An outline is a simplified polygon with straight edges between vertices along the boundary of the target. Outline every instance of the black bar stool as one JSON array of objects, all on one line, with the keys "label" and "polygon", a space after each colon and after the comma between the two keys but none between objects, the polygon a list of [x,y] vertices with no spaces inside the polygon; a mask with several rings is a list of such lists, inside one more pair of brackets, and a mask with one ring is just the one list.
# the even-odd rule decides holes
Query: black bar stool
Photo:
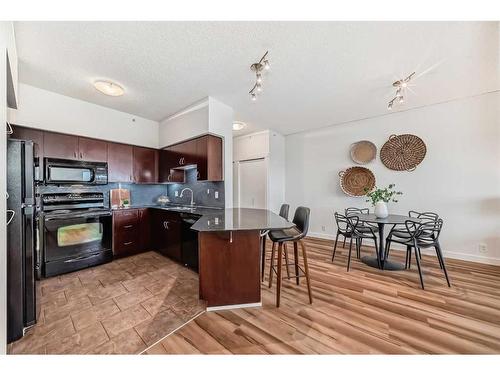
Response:
[{"label": "black bar stool", "polygon": [[[290,264],[295,267],[295,275],[290,276],[296,279],[296,284],[299,285],[299,277],[305,277],[307,284],[309,301],[312,305],[313,300],[309,273],[306,248],[302,240],[307,234],[309,225],[310,209],[306,207],[298,207],[295,212],[293,222],[297,226],[291,229],[271,231],[269,233],[269,237],[273,243],[273,249],[271,257],[271,264],[269,276],[269,287],[272,288],[272,279],[273,271],[277,276],[277,285],[276,306],[279,307],[280,303],[280,296],[282,280],[281,271],[282,269],[283,249],[285,242],[293,242],[294,248],[294,263]],[[301,247],[304,267],[299,266],[298,255],[298,243]],[[275,250],[275,242],[278,246],[277,267],[274,266]],[[286,261],[286,268],[289,266],[288,261]]]},{"label": "black bar stool", "polygon": [[[262,238],[261,251],[261,280],[264,281],[265,266],[266,260],[266,239],[268,232],[269,231],[266,231],[261,234]],[[280,216],[285,219],[288,220],[289,212],[289,204],[284,203],[286,204],[282,204],[280,208],[279,215]],[[288,259],[288,254],[285,248],[285,255]],[[273,242],[273,246],[274,248],[274,244]],[[287,270],[288,272],[288,267]]]}]

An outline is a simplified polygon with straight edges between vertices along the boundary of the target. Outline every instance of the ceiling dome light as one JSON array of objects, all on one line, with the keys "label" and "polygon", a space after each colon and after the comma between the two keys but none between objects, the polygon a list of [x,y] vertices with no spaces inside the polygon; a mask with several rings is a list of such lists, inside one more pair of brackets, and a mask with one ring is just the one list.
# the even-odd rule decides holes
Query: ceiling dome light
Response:
[{"label": "ceiling dome light", "polygon": [[233,122],[233,130],[238,131],[244,129],[247,125],[246,123],[238,121],[234,121],[236,122]]},{"label": "ceiling dome light", "polygon": [[119,85],[113,82],[101,80],[99,80],[94,82],[94,86],[97,90],[106,95],[115,97],[124,95],[124,89]]}]

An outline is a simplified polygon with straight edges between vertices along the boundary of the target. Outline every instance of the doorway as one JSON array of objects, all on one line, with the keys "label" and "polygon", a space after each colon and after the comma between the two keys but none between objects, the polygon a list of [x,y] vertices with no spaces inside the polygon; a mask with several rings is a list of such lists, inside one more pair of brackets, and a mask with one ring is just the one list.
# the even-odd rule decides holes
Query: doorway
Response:
[{"label": "doorway", "polygon": [[245,160],[237,162],[237,178],[238,184],[237,188],[238,194],[238,207],[245,208],[252,208],[267,209],[267,162],[265,158],[258,158],[260,159]]}]

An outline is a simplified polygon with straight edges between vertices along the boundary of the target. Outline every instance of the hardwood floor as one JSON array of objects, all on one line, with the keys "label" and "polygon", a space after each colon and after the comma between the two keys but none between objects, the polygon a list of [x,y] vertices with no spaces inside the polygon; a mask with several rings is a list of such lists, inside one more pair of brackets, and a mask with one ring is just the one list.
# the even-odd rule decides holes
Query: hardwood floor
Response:
[{"label": "hardwood floor", "polygon": [[[331,262],[332,241],[308,239],[307,243],[314,299],[314,303],[309,306],[305,280],[297,287],[293,280],[283,282],[280,309],[275,308],[275,287],[268,289],[266,280],[262,285],[263,307],[214,312],[206,312],[147,350],[146,354],[177,353],[237,354],[354,353],[500,353],[500,267],[447,259],[446,262],[452,285],[449,289],[435,257],[423,255],[423,268],[426,291],[420,289],[418,274],[414,260],[411,271],[381,271],[367,266],[354,257],[350,272],[346,272],[347,256],[346,249],[338,249],[334,263]],[[403,252],[391,251],[391,259],[404,262]],[[365,248],[362,255],[373,254],[373,249]]]}]

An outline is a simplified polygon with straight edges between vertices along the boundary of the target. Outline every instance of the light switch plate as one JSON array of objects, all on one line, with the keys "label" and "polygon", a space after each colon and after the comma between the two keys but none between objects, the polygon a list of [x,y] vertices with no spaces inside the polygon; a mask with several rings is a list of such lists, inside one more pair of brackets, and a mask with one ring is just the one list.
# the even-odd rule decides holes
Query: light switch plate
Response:
[{"label": "light switch plate", "polygon": [[219,194],[218,191],[215,191],[215,199],[218,199],[219,198]]},{"label": "light switch plate", "polygon": [[177,191],[174,192],[175,197],[178,197],[179,196],[179,192]]}]

